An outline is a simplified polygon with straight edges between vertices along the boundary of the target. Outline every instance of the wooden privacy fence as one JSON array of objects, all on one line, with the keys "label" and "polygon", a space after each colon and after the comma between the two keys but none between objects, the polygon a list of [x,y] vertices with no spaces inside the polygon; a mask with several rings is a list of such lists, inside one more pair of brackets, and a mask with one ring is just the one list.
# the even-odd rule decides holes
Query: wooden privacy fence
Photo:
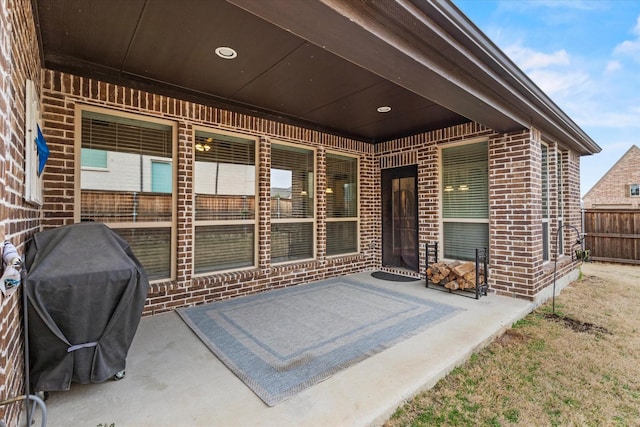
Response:
[{"label": "wooden privacy fence", "polygon": [[591,259],[595,261],[615,262],[633,264],[640,264],[640,210],[588,209],[584,211],[585,248],[590,249],[591,253]]}]

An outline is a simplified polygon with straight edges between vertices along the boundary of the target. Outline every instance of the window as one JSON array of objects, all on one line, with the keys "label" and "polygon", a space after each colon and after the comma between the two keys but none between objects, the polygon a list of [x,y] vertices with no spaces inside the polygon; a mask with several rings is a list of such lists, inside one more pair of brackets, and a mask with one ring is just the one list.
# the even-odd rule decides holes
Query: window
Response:
[{"label": "window", "polygon": [[442,204],[443,242],[444,258],[467,260],[475,259],[475,248],[488,248],[489,242],[488,166],[488,146],[487,141],[457,146],[442,149]]},{"label": "window", "polygon": [[314,202],[315,184],[314,180],[315,170],[314,165],[315,151],[299,147],[273,143],[271,147],[271,259],[274,263],[314,258]]},{"label": "window", "polygon": [[564,231],[563,227],[564,213],[564,195],[563,164],[563,156],[562,152],[558,151],[556,152],[557,168],[557,185],[558,227],[558,235],[557,239],[558,249],[558,254],[565,254],[564,243]]},{"label": "window", "polygon": [[629,193],[631,197],[638,196],[640,196],[640,184],[631,184],[629,187]]},{"label": "window", "polygon": [[82,168],[97,168],[106,169],[108,165],[107,156],[107,151],[103,150],[85,148],[81,148],[81,162]]},{"label": "window", "polygon": [[171,163],[165,162],[159,162],[155,160],[151,160],[151,190],[155,193],[171,193],[171,178],[172,174],[171,167]]},{"label": "window", "polygon": [[549,208],[549,163],[548,146],[543,143],[541,147],[542,151],[541,173],[542,183],[541,195],[542,203],[542,233],[543,255],[543,261],[549,261],[550,252],[549,247],[549,219],[550,215]]},{"label": "window", "polygon": [[327,186],[325,190],[327,207],[327,225],[326,235],[327,255],[331,256],[359,252],[358,181],[358,158],[330,153],[326,154],[326,170]]},{"label": "window", "polygon": [[[117,115],[95,109],[85,109],[81,111],[80,131],[80,185],[81,193],[77,221],[99,221],[107,224],[127,241],[147,272],[150,280],[171,278],[174,274],[173,246],[175,202],[173,192],[174,125],[170,122],[142,119],[137,116],[121,114]],[[154,182],[154,165],[159,159],[163,166],[164,174],[161,189]]]},{"label": "window", "polygon": [[195,203],[194,270],[195,274],[256,266],[256,166],[256,144],[255,140],[231,134],[215,133],[205,130],[196,130],[194,150],[195,155],[194,174]]}]

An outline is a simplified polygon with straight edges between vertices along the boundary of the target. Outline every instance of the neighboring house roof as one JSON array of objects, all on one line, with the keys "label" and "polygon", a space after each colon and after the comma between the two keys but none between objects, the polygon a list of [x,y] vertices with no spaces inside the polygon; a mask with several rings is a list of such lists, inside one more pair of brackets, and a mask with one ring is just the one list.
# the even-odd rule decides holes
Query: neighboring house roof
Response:
[{"label": "neighboring house roof", "polygon": [[[626,162],[627,158],[631,157],[635,153],[640,153],[640,148],[634,144],[625,153],[591,188],[587,192],[583,197],[583,201],[591,197],[591,193],[595,190],[602,184],[606,181],[607,177],[611,174],[623,164]],[[635,166],[640,167],[640,164]]]},{"label": "neighboring house roof", "polygon": [[[475,121],[501,133],[534,126],[549,140],[555,140],[581,154],[594,154],[601,148],[466,17],[448,0],[345,1],[341,0],[267,1],[243,0],[167,0],[114,2],[86,0],[79,9],[75,0],[34,1],[44,67],[207,104],[224,107],[374,143],[471,121]],[[239,56],[231,61],[215,57],[216,46],[236,48]],[[392,106],[389,113],[376,113],[378,106]]]}]

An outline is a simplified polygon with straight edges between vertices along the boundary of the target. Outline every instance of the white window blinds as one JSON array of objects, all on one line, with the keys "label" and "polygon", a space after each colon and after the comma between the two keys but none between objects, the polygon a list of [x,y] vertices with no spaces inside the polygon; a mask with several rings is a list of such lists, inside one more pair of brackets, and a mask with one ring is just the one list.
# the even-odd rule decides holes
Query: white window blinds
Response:
[{"label": "white window blinds", "polygon": [[488,222],[489,214],[488,191],[488,147],[487,142],[476,143],[446,148],[442,149],[442,187],[441,185],[444,254],[445,258],[469,260],[474,259],[476,248],[488,247]]}]

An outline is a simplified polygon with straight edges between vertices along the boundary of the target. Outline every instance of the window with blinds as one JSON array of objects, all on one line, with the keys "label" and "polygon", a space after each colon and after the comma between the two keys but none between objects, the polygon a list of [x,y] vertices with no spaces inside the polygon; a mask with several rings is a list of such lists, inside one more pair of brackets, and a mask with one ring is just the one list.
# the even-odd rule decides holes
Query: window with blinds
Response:
[{"label": "window with blinds", "polygon": [[549,150],[546,144],[542,143],[541,146],[542,155],[541,162],[541,178],[542,182],[541,191],[542,213],[542,233],[543,255],[543,261],[549,261],[550,257],[549,221],[550,214],[549,209],[550,204],[549,199]]},{"label": "window with blinds", "polygon": [[327,207],[326,241],[327,255],[332,256],[350,253],[355,253],[359,251],[359,245],[358,241],[359,231],[358,200],[359,195],[358,182],[358,158],[350,157],[333,153],[326,153],[326,174],[327,186],[325,190]]},{"label": "window with blinds", "polygon": [[488,248],[489,240],[488,163],[488,146],[487,141],[445,148],[441,150],[442,181],[441,188],[444,258],[467,260],[475,259],[475,248]]},{"label": "window with blinds", "polygon": [[194,270],[196,274],[255,266],[256,239],[256,140],[240,136],[196,129],[194,147],[195,234],[194,239]]},{"label": "window with blinds", "polygon": [[564,241],[564,232],[563,228],[564,218],[564,189],[563,166],[563,154],[561,151],[557,151],[556,160],[557,158],[557,199],[558,213],[557,211],[558,219],[558,254],[565,254]]},{"label": "window with blinds", "polygon": [[[171,258],[172,248],[172,231],[174,214],[173,191],[174,174],[173,169],[173,125],[166,122],[155,122],[94,111],[85,110],[81,112],[80,161],[81,166],[80,179],[81,196],[79,212],[81,221],[99,221],[107,224],[127,240],[151,280],[171,278],[173,273]],[[159,182],[156,163],[162,165],[162,176]]]},{"label": "window with blinds", "polygon": [[271,169],[270,173],[271,209],[271,258],[274,263],[314,258],[315,182],[315,152],[310,149],[289,145],[272,143],[271,148]]}]

